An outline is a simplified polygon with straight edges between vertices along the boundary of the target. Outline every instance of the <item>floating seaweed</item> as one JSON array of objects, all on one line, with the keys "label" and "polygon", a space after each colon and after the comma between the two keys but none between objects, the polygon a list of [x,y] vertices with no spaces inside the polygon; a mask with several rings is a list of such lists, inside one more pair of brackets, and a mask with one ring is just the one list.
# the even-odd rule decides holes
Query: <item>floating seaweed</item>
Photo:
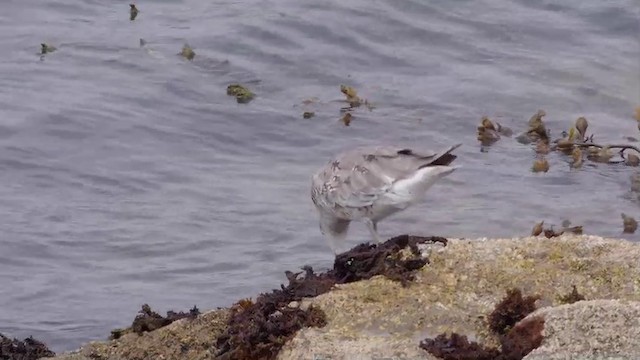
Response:
[{"label": "floating seaweed", "polygon": [[548,144],[549,142],[549,135],[545,125],[542,119],[547,113],[543,110],[538,110],[530,119],[528,122],[528,129],[516,137],[517,141],[523,144],[535,143],[541,140],[542,141]]},{"label": "floating seaweed", "polygon": [[51,45],[49,45],[45,43],[41,43],[41,53],[42,55],[53,52],[57,50],[57,48]]},{"label": "floating seaweed", "polygon": [[[626,150],[633,150],[640,155],[640,148],[631,145],[621,144],[598,144],[593,142],[593,133],[589,136],[586,132],[588,128],[588,123],[586,117],[579,117],[575,122],[574,127],[570,128],[568,132],[563,132],[564,137],[555,141],[555,149],[563,152],[574,157],[574,168],[579,167],[583,161],[577,161],[576,149],[586,149],[588,160],[598,163],[607,163],[612,164],[619,163],[623,163],[629,166],[636,166],[640,165],[640,158],[636,155]],[[615,154],[611,149],[618,149],[623,161],[611,161]]]},{"label": "floating seaweed", "polygon": [[634,154],[629,153],[626,155],[625,164],[628,166],[636,167],[640,165],[640,157]]},{"label": "floating seaweed", "polygon": [[546,158],[542,157],[541,158],[535,159],[532,167],[532,171],[535,173],[540,172],[548,172],[549,168],[549,164]]},{"label": "floating seaweed", "polygon": [[309,119],[315,116],[315,114],[316,113],[307,111],[303,113],[303,118],[305,119]]},{"label": "floating seaweed", "polygon": [[575,128],[578,132],[581,138],[581,141],[585,141],[583,140],[587,137],[586,135],[586,131],[588,127],[588,123],[585,117],[580,117],[576,120],[575,127]]},{"label": "floating seaweed", "polygon": [[481,144],[483,146],[488,146],[498,141],[501,137],[494,124],[488,117],[484,116],[481,120],[481,124],[477,128],[477,139]]},{"label": "floating seaweed", "polygon": [[629,216],[624,213],[620,213],[623,220],[623,232],[625,233],[629,233],[633,234],[637,230],[638,224],[638,223],[634,218]]},{"label": "floating seaweed", "polygon": [[255,97],[254,93],[244,86],[239,84],[232,84],[227,86],[227,95],[235,96],[238,103],[245,104],[251,101]]},{"label": "floating seaweed", "polygon": [[349,105],[349,107],[344,109],[345,110],[356,108],[362,105],[365,105],[371,111],[374,107],[369,101],[358,96],[357,91],[353,87],[345,85],[340,85],[340,90],[346,97],[346,101]]},{"label": "floating seaweed", "polygon": [[609,162],[613,156],[609,146],[606,145],[600,148],[594,147],[589,147],[589,152],[586,158],[594,162],[603,163],[609,163]]},{"label": "floating seaweed", "polygon": [[578,147],[574,147],[571,154],[572,160],[573,160],[570,166],[575,169],[576,169],[581,167],[583,163],[583,154],[580,148]]},{"label": "floating seaweed", "polygon": [[542,140],[538,140],[536,143],[536,147],[535,150],[536,154],[541,155],[545,155],[551,152],[550,147],[548,143]]},{"label": "floating seaweed", "polygon": [[196,54],[190,45],[185,43],[182,48],[181,52],[178,54],[189,60],[193,60]]},{"label": "floating seaweed", "polygon": [[495,124],[486,116],[482,116],[480,125],[477,128],[477,140],[480,141],[482,146],[488,146],[496,142],[500,139],[502,135],[509,137],[513,135],[513,131],[509,128],[502,125],[496,121]]},{"label": "floating seaweed", "polygon": [[342,116],[341,120],[344,124],[346,126],[350,126],[350,125],[352,118],[352,114],[348,112],[346,114]]},{"label": "floating seaweed", "polygon": [[[539,155],[545,155],[552,151],[559,151],[572,158],[569,168],[576,169],[583,165],[585,155],[588,160],[596,163],[615,164],[621,163],[630,166],[640,166],[640,148],[633,145],[623,144],[599,144],[594,142],[594,134],[587,134],[589,126],[588,120],[583,116],[578,117],[568,131],[563,131],[561,138],[550,142],[549,132],[544,123],[543,118],[547,113],[543,110],[539,110],[528,120],[528,130],[517,136],[516,140],[523,144],[536,143],[535,152]],[[483,124],[478,129],[478,139],[482,141],[491,141],[497,137],[494,127],[488,119],[483,118]],[[536,160],[532,170],[536,172],[547,172],[547,167],[543,160]],[[616,154],[616,149],[622,160],[613,159]],[[632,140],[638,141],[634,138],[627,138]],[[640,127],[640,120],[638,121]]]},{"label": "floating seaweed", "polygon": [[130,21],[134,21],[137,16],[139,12],[135,4],[130,4]]}]

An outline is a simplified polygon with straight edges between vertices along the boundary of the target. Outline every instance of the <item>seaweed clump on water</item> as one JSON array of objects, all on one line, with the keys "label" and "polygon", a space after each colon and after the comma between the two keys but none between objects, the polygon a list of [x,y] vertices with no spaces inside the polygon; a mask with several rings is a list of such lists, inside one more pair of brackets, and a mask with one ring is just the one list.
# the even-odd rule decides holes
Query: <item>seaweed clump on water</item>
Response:
[{"label": "seaweed clump on water", "polygon": [[181,52],[178,54],[189,60],[193,60],[196,54],[192,47],[188,44],[185,43],[182,48]]},{"label": "seaweed clump on water", "polygon": [[45,344],[31,337],[27,338],[22,341],[15,339],[11,339],[1,334],[0,335],[0,359],[15,360],[35,360],[46,357],[54,357],[55,353],[48,348]]},{"label": "seaweed clump on water", "polygon": [[628,233],[633,234],[637,230],[638,224],[637,220],[634,218],[625,214],[626,213],[621,213],[621,216],[623,220],[623,233]]},{"label": "seaweed clump on water", "polygon": [[[289,284],[271,292],[260,294],[254,302],[245,298],[234,305],[224,333],[220,335],[216,341],[216,360],[275,359],[283,345],[304,327],[322,327],[326,325],[326,317],[321,309],[311,306],[305,308],[299,305],[301,299],[315,297],[331,290],[335,284],[348,283],[370,278],[377,275],[383,275],[406,285],[413,277],[413,272],[429,262],[420,255],[418,244],[429,242],[448,242],[444,237],[422,237],[403,235],[388,240],[381,244],[361,244],[348,251],[336,256],[333,269],[326,272],[316,274],[310,266],[303,267],[304,274],[285,271]],[[409,248],[410,255],[403,254],[403,250]]]},{"label": "seaweed clump on water", "polygon": [[148,304],[143,304],[138,314],[134,319],[130,328],[126,329],[115,329],[111,331],[110,339],[117,339],[126,333],[133,332],[139,335],[145,332],[150,332],[168,325],[175,321],[185,318],[193,319],[199,315],[200,313],[199,309],[195,306],[186,313],[181,311],[177,313],[171,310],[167,311],[166,317],[154,312]]},{"label": "seaweed clump on water", "polygon": [[488,146],[500,140],[502,134],[503,135],[508,137],[512,136],[513,132],[510,128],[503,126],[496,121],[495,124],[486,116],[482,116],[480,125],[477,128],[477,139],[481,144],[484,147]]},{"label": "seaweed clump on water", "polygon": [[41,43],[41,53],[42,55],[53,52],[57,50],[57,48],[51,45],[49,45],[45,43]]},{"label": "seaweed clump on water", "polygon": [[129,4],[130,8],[130,21],[134,21],[137,16],[139,12],[135,4]]},{"label": "seaweed clump on water", "polygon": [[237,103],[245,104],[251,101],[255,97],[254,93],[244,86],[239,84],[230,84],[227,88],[227,95],[236,97]]},{"label": "seaweed clump on water", "polygon": [[504,299],[497,305],[489,317],[489,329],[499,336],[501,346],[499,350],[494,347],[486,347],[473,341],[469,341],[466,336],[454,333],[449,336],[442,334],[433,339],[427,338],[420,343],[420,347],[436,357],[446,360],[520,360],[533,350],[541,345],[543,337],[544,321],[542,317],[533,317],[525,321],[518,322],[536,309],[535,302],[540,296],[523,297],[520,289],[510,289]]}]

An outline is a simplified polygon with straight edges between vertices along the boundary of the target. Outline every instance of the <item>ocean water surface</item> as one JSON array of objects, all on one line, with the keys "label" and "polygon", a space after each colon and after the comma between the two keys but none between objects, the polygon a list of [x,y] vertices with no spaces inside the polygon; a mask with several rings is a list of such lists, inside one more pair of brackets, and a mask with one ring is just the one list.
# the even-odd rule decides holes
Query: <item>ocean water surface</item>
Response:
[{"label": "ocean water surface", "polygon": [[[279,286],[285,279],[283,272],[308,264],[322,270],[332,266],[333,256],[321,234],[309,195],[310,174],[337,152],[359,144],[392,143],[436,149],[460,142],[459,170],[430,190],[427,202],[380,223],[381,236],[409,233],[458,237],[509,237],[527,235],[536,221],[559,224],[564,218],[584,226],[586,233],[638,240],[638,235],[622,235],[621,211],[640,218],[640,202],[629,192],[632,167],[586,163],[580,171],[570,171],[567,157],[550,153],[551,170],[543,175],[529,171],[535,152],[507,137],[482,153],[474,134],[483,114],[520,133],[537,109],[545,109],[547,126],[558,136],[580,116],[586,117],[597,142],[621,143],[628,136],[640,137],[632,110],[640,104],[640,4],[635,0],[598,1],[490,0],[472,1],[366,0],[316,2],[287,0],[221,1],[185,0],[141,1],[136,21],[129,21],[128,1],[2,0],[0,6],[0,265],[0,333],[21,338],[33,335],[59,352],[76,348],[89,340],[105,339],[111,329],[128,325],[144,302],[157,311],[216,308]],[[348,127],[341,122],[340,84],[353,85],[375,108],[357,108]],[[239,104],[225,93],[228,84],[244,83],[258,95],[250,104]],[[345,248],[369,239],[365,225],[353,225]],[[184,43],[192,45],[197,56],[190,62],[177,55]],[[38,53],[43,41],[58,48],[42,58]],[[302,119],[303,111],[315,111],[315,118]]]}]

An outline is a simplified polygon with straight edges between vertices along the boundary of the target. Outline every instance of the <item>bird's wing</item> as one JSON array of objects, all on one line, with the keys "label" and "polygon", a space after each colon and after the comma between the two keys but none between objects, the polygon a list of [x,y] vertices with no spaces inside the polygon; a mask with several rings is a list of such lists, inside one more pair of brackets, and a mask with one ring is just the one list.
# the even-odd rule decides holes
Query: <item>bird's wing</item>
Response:
[{"label": "bird's wing", "polygon": [[314,185],[323,189],[325,203],[330,207],[338,206],[345,207],[364,207],[372,205],[382,195],[387,192],[395,181],[409,176],[422,167],[435,162],[460,145],[457,145],[439,153],[427,151],[420,151],[399,147],[390,146],[378,147],[366,147],[358,148],[340,155],[335,159],[327,164],[314,178]]}]

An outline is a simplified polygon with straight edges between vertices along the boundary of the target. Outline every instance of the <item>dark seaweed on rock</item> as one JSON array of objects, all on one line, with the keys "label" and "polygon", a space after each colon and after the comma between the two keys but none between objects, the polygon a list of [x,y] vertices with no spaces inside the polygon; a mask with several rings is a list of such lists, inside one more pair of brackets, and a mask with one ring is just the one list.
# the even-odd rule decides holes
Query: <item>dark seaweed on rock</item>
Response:
[{"label": "dark seaweed on rock", "polygon": [[329,291],[336,281],[328,274],[316,275],[311,267],[304,267],[305,273],[304,278],[298,278],[300,273],[285,272],[289,282],[288,286],[281,285],[281,289],[261,294],[254,303],[249,300],[242,300],[233,306],[226,330],[216,341],[217,354],[216,359],[222,360],[275,359],[281,347],[303,327],[323,327],[326,323],[325,315],[323,311],[312,306],[305,310],[287,306],[293,301],[298,301],[305,297],[313,297]]},{"label": "dark seaweed on rock", "polygon": [[[140,335],[144,332],[149,332],[168,325],[177,320],[185,318],[194,318],[201,313],[195,305],[188,313],[182,312],[177,313],[173,311],[167,311],[167,316],[165,317],[151,310],[150,306],[148,304],[144,304],[141,310],[134,320],[131,326],[131,331]],[[112,332],[112,336],[115,338],[120,337]]]},{"label": "dark seaweed on rock", "polygon": [[[329,291],[336,284],[353,282],[370,278],[377,275],[383,275],[406,285],[413,277],[413,272],[429,262],[420,255],[418,244],[429,242],[442,242],[446,244],[447,240],[441,237],[422,237],[402,235],[380,244],[361,244],[346,252],[336,256],[333,269],[324,273],[316,274],[310,266],[303,267],[304,276],[300,277],[301,273],[285,272],[289,284],[269,293],[264,293],[258,296],[255,303],[249,300],[242,300],[233,306],[226,330],[216,341],[216,360],[275,359],[283,345],[304,327],[323,327],[327,322],[323,311],[310,305],[307,309],[289,305],[293,302],[320,295]],[[411,256],[405,257],[401,256],[401,251],[407,248],[411,251]]]},{"label": "dark seaweed on rock", "polygon": [[[448,239],[441,237],[424,237],[405,235],[401,235],[390,239],[381,244],[360,244],[349,251],[336,256],[333,273],[338,283],[345,283],[367,279],[377,275],[383,275],[389,279],[399,281],[405,286],[414,279],[414,272],[428,263],[428,259],[422,257],[417,245],[429,242],[439,242],[446,245]],[[401,251],[408,247],[413,256],[406,258],[402,256]]]},{"label": "dark seaweed on rock", "polygon": [[543,337],[542,333],[544,329],[544,318],[537,316],[516,324],[507,334],[507,335],[500,338],[502,354],[496,359],[503,360],[520,360],[542,344]]},{"label": "dark seaweed on rock", "polygon": [[501,346],[500,350],[493,347],[486,347],[476,342],[470,342],[466,336],[454,333],[449,336],[441,334],[434,339],[426,338],[420,343],[420,347],[436,357],[446,360],[521,360],[534,349],[540,346],[543,339],[542,332],[544,328],[544,319],[540,317],[533,317],[522,322],[518,322],[535,310],[535,301],[539,296],[523,297],[519,289],[510,289],[504,299],[497,305],[489,317],[489,329],[499,336]]},{"label": "dark seaweed on rock", "polygon": [[516,324],[507,334],[500,337],[501,350],[491,347],[486,347],[476,342],[469,342],[466,336],[454,333],[449,336],[442,334],[438,335],[435,339],[425,339],[420,343],[420,347],[436,357],[445,360],[521,360],[533,350],[541,345],[543,338],[542,332],[544,328],[544,319],[540,317],[534,317],[521,323]]},{"label": "dark seaweed on rock", "polygon": [[270,297],[270,293],[247,307],[238,306],[234,308],[229,320],[227,329],[216,341],[217,354],[215,359],[226,360],[275,359],[282,346],[300,330],[304,327],[323,327],[326,323],[326,318],[323,311],[312,306],[305,310],[278,305],[278,296]]},{"label": "dark seaweed on rock", "polygon": [[442,334],[438,335],[435,339],[425,339],[420,343],[420,347],[436,357],[446,360],[494,360],[500,355],[500,351],[492,347],[485,347],[473,341],[469,341],[466,336],[454,333],[449,336]]},{"label": "dark seaweed on rock", "polygon": [[565,295],[560,296],[559,299],[560,303],[565,304],[571,304],[576,302],[585,300],[585,297],[577,291],[577,289],[575,285],[573,285],[572,290],[572,292]]},{"label": "dark seaweed on rock", "polygon": [[513,289],[509,289],[506,296],[495,308],[489,316],[489,329],[498,334],[506,334],[511,327],[536,309],[535,302],[541,297],[537,296],[531,296],[523,297],[520,289],[515,288]]},{"label": "dark seaweed on rock", "polygon": [[15,339],[11,339],[1,334],[0,335],[0,360],[35,360],[46,357],[51,357],[55,356],[55,353],[49,349],[45,344],[31,337],[27,338],[22,341]]}]

